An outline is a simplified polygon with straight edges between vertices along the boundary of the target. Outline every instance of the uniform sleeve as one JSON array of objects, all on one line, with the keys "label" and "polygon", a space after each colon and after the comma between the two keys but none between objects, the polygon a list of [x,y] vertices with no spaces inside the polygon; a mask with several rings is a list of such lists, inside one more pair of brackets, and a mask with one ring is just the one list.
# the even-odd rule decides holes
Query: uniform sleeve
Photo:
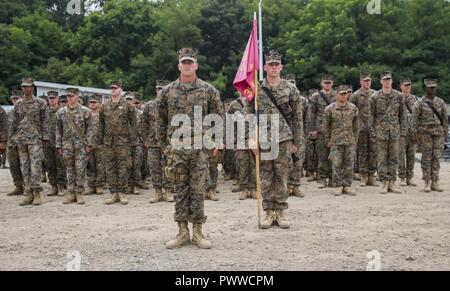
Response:
[{"label": "uniform sleeve", "polygon": [[104,141],[105,124],[104,109],[103,105],[102,105],[99,112],[99,120],[97,136],[97,140],[99,145],[103,145]]},{"label": "uniform sleeve", "polygon": [[324,114],[322,122],[322,133],[325,139],[327,145],[329,144],[331,136],[330,137],[331,133],[330,127],[331,125],[331,111],[329,107],[327,107],[324,112]]},{"label": "uniform sleeve", "polygon": [[63,123],[61,119],[60,111],[56,112],[58,113],[55,113],[56,122],[56,126],[55,131],[56,131],[55,135],[56,141],[56,148],[60,149],[61,148],[62,148],[63,130]]},{"label": "uniform sleeve", "polygon": [[[222,120],[226,120],[223,118],[225,117],[224,108],[223,104],[220,98],[220,94],[218,90],[214,89],[214,93],[211,96],[211,97],[210,101],[208,105],[209,109],[209,114],[216,114],[222,117]],[[215,147],[217,149],[222,149],[224,144],[226,143],[225,130],[226,124],[224,121],[222,125],[223,126],[222,131],[223,135],[222,140],[218,141],[216,139],[215,144],[216,142]]]},{"label": "uniform sleeve", "polygon": [[163,89],[157,103],[157,112],[158,112],[156,120],[157,136],[159,142],[162,149],[163,150],[165,150],[168,145],[167,141],[168,119],[168,112],[167,95],[167,91]]},{"label": "uniform sleeve", "polygon": [[353,119],[353,128],[355,140],[356,144],[357,143],[361,126],[359,114],[359,112],[358,108],[355,108],[355,115]]},{"label": "uniform sleeve", "polygon": [[400,131],[400,135],[402,136],[406,136],[408,128],[407,116],[406,111],[405,98],[403,95],[399,95],[401,96],[400,100],[399,115]]},{"label": "uniform sleeve", "polygon": [[376,99],[375,95],[372,95],[369,100],[370,104],[369,109],[369,125],[370,137],[372,138],[376,138],[376,132],[375,128],[376,126],[375,122],[376,118],[375,117],[377,113],[376,103]]},{"label": "uniform sleeve", "polygon": [[316,119],[317,105],[317,100],[314,95],[311,97],[311,101],[309,104],[307,114],[307,119],[306,117],[307,123],[307,127],[309,132],[317,131]]},{"label": "uniform sleeve", "polygon": [[149,128],[150,130],[149,122],[150,124],[149,115],[149,106],[150,102],[148,102],[144,107],[143,111],[142,122],[142,131],[143,139],[145,144],[149,144],[149,136],[150,135]]},{"label": "uniform sleeve", "polygon": [[297,88],[292,91],[293,96],[289,99],[293,101],[291,101],[290,103],[292,110],[292,123],[293,139],[293,143],[296,145],[300,146],[303,142],[304,131],[303,124],[303,112],[302,105],[300,97],[300,93]]},{"label": "uniform sleeve", "polygon": [[442,110],[443,122],[444,133],[445,141],[448,137],[449,125],[447,109],[445,102],[441,102],[443,103]]},{"label": "uniform sleeve", "polygon": [[11,140],[12,138],[15,134],[18,128],[19,118],[19,116],[17,110],[17,106],[15,106],[13,110],[12,115],[8,139]]},{"label": "uniform sleeve", "polygon": [[134,107],[129,105],[127,105],[128,109],[128,119],[130,135],[130,142],[133,146],[134,145],[136,144],[139,137],[138,135],[137,128],[137,113]]},{"label": "uniform sleeve", "polygon": [[421,114],[421,107],[420,102],[416,102],[413,107],[412,112],[411,128],[411,132],[412,136],[416,136],[419,123],[419,119]]},{"label": "uniform sleeve", "polygon": [[86,130],[86,141],[88,146],[91,147],[95,147],[96,143],[95,132],[95,130],[93,122],[93,118],[89,111],[87,111],[85,116]]},{"label": "uniform sleeve", "polygon": [[4,109],[2,108],[0,108],[0,142],[2,143],[6,143],[8,138],[8,122],[6,113]]},{"label": "uniform sleeve", "polygon": [[50,132],[49,127],[50,123],[49,112],[49,108],[47,105],[43,105],[43,107],[41,111],[41,124],[42,140],[45,141],[49,141],[50,139]]}]

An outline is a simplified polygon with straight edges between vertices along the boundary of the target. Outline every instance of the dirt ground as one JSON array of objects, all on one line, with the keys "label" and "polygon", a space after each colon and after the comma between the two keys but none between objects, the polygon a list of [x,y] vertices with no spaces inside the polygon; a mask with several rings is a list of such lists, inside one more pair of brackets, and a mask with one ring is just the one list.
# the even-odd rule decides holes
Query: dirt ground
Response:
[{"label": "dirt ground", "polygon": [[[427,194],[420,191],[422,183],[419,179],[419,187],[402,187],[404,194],[377,195],[378,188],[360,188],[357,181],[354,185],[360,194],[354,197],[346,196],[334,197],[332,189],[319,190],[316,183],[304,183],[305,199],[290,197],[287,217],[292,224],[290,230],[282,230],[275,227],[268,230],[258,230],[256,215],[256,200],[239,201],[237,193],[231,193],[232,182],[220,181],[220,202],[206,201],[205,208],[208,219],[204,229],[213,246],[212,250],[202,250],[189,246],[175,250],[166,250],[163,244],[177,233],[177,227],[173,220],[174,205],[170,203],[149,204],[152,189],[145,191],[142,195],[130,197],[130,204],[126,206],[107,206],[102,203],[109,195],[86,196],[87,205],[62,205],[62,197],[45,197],[44,204],[38,207],[18,207],[19,197],[7,197],[6,193],[13,188],[9,170],[0,170],[0,270],[63,270],[76,268],[79,261],[80,270],[366,270],[366,266],[377,266],[382,270],[450,270],[450,164],[445,163],[442,170],[442,186],[447,190],[442,193],[435,192]],[[416,173],[420,173],[420,166],[416,163]],[[367,256],[378,252],[378,257]]]}]

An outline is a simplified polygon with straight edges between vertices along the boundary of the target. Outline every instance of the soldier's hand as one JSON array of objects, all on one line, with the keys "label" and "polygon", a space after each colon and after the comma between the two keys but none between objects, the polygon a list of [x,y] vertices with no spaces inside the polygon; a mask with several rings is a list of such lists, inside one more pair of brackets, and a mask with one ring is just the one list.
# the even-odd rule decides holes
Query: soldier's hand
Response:
[{"label": "soldier's hand", "polygon": [[311,135],[313,138],[317,138],[318,136],[318,131],[313,131],[312,130]]},{"label": "soldier's hand", "polygon": [[88,153],[88,154],[92,151],[92,147],[90,146],[86,146],[86,153]]},{"label": "soldier's hand", "polygon": [[375,137],[371,137],[370,140],[371,143],[375,144],[376,142],[376,138]]},{"label": "soldier's hand", "polygon": [[218,156],[219,152],[219,149],[213,149],[211,152],[211,157],[213,157],[213,158]]},{"label": "soldier's hand", "polygon": [[299,150],[299,146],[298,146],[294,144],[292,144],[291,149],[291,153],[297,153]]},{"label": "soldier's hand", "polygon": [[60,156],[63,156],[63,150],[60,148],[58,148],[57,151]]},{"label": "soldier's hand", "polygon": [[248,145],[250,150],[252,150],[252,151],[256,156],[259,152],[259,149],[258,144],[257,144],[255,139],[251,138],[248,141]]},{"label": "soldier's hand", "polygon": [[147,149],[149,148],[149,144],[150,143],[146,142],[142,145]]},{"label": "soldier's hand", "polygon": [[0,150],[2,150],[6,149],[6,144],[4,143],[0,143]]}]

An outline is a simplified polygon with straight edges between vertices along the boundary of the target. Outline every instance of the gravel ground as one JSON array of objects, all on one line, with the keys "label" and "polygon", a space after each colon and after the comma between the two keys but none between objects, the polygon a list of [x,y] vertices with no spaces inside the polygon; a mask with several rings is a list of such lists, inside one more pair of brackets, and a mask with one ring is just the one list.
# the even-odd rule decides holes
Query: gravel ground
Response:
[{"label": "gravel ground", "polygon": [[[102,203],[109,195],[86,196],[86,206],[62,205],[62,197],[45,197],[43,205],[36,207],[18,207],[19,197],[7,197],[6,193],[12,189],[12,181],[8,170],[0,170],[0,270],[64,270],[73,268],[79,260],[81,270],[366,270],[366,266],[374,264],[384,270],[450,270],[450,164],[444,163],[442,169],[442,186],[447,190],[442,193],[421,193],[422,181],[418,187],[402,187],[404,194],[377,195],[378,188],[360,188],[357,181],[354,185],[359,194],[354,197],[347,196],[335,197],[332,189],[319,190],[316,183],[304,183],[305,198],[289,197],[290,207],[286,215],[292,225],[288,231],[275,228],[267,230],[258,230],[257,225],[255,200],[239,201],[237,193],[231,193],[232,182],[221,181],[219,189],[221,200],[217,202],[206,201],[205,209],[209,219],[203,229],[213,244],[212,250],[201,250],[191,245],[177,250],[166,250],[163,244],[177,233],[177,227],[173,220],[174,205],[170,203],[149,204],[149,200],[153,190],[145,190],[142,195],[130,197],[130,204],[126,206],[107,206]],[[376,258],[367,258],[370,251],[381,255]],[[420,172],[420,166],[416,164],[416,172]]]}]

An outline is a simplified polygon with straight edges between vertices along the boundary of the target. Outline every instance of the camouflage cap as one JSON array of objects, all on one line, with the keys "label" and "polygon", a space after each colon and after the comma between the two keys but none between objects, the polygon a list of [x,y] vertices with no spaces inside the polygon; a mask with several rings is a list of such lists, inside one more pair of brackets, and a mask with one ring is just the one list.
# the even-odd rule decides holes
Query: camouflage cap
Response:
[{"label": "camouflage cap", "polygon": [[385,72],[380,73],[380,80],[385,80],[392,79],[392,72],[390,71],[383,71]]},{"label": "camouflage cap", "polygon": [[424,83],[425,87],[430,88],[436,88],[438,84],[438,80],[436,79],[424,79]]},{"label": "camouflage cap", "polygon": [[48,97],[53,96],[59,97],[57,96],[59,96],[59,92],[57,91],[48,91],[47,94]]},{"label": "camouflage cap", "polygon": [[134,100],[135,98],[135,94],[132,92],[126,92],[124,96],[125,100]]},{"label": "camouflage cap", "polygon": [[101,103],[102,99],[103,98],[101,94],[93,94],[89,96],[88,100],[91,101],[96,101]]},{"label": "camouflage cap", "polygon": [[32,78],[23,78],[22,80],[21,87],[29,87],[34,86],[34,79]]},{"label": "camouflage cap", "polygon": [[314,94],[315,93],[319,92],[319,90],[317,89],[311,89],[308,91],[310,96]]},{"label": "camouflage cap", "polygon": [[400,84],[403,85],[411,85],[412,83],[410,79],[406,78],[407,79],[403,79]]},{"label": "camouflage cap", "polygon": [[114,87],[118,87],[123,88],[123,84],[122,80],[118,79],[120,80],[117,80],[110,82],[110,88]]},{"label": "camouflage cap", "polygon": [[19,98],[22,97],[22,91],[20,90],[12,90],[11,94],[11,98],[15,98],[15,97]]},{"label": "camouflage cap", "polygon": [[133,95],[135,96],[134,99],[136,101],[142,102],[143,100],[143,95],[141,93],[137,93],[137,92]]},{"label": "camouflage cap", "polygon": [[80,92],[78,88],[72,87],[68,87],[70,88],[66,88],[67,94],[67,96],[76,95],[78,96],[79,92]]},{"label": "camouflage cap", "polygon": [[189,60],[195,62],[196,62],[198,57],[198,53],[195,49],[187,47],[183,48],[181,48],[178,52],[179,58],[179,62],[186,61],[184,60]]},{"label": "camouflage cap", "polygon": [[349,86],[347,85],[341,85],[337,86],[337,92],[339,93],[343,92],[348,93]]},{"label": "camouflage cap", "polygon": [[321,81],[329,82],[333,82],[334,80],[333,76],[330,74],[324,74],[321,79]]},{"label": "camouflage cap", "polygon": [[59,101],[62,102],[67,102],[67,95],[60,95],[59,97]]},{"label": "camouflage cap", "polygon": [[280,63],[281,64],[282,59],[282,55],[276,51],[274,50],[270,50],[265,56],[265,60],[266,64],[276,63]]},{"label": "camouflage cap", "polygon": [[157,80],[156,83],[156,87],[157,89],[161,89],[166,86],[171,82],[167,80]]},{"label": "camouflage cap", "polygon": [[349,93],[353,92],[353,85],[347,85],[347,90]]},{"label": "camouflage cap", "polygon": [[367,72],[362,72],[364,73],[360,73],[360,80],[367,81],[372,79],[371,73]]}]

